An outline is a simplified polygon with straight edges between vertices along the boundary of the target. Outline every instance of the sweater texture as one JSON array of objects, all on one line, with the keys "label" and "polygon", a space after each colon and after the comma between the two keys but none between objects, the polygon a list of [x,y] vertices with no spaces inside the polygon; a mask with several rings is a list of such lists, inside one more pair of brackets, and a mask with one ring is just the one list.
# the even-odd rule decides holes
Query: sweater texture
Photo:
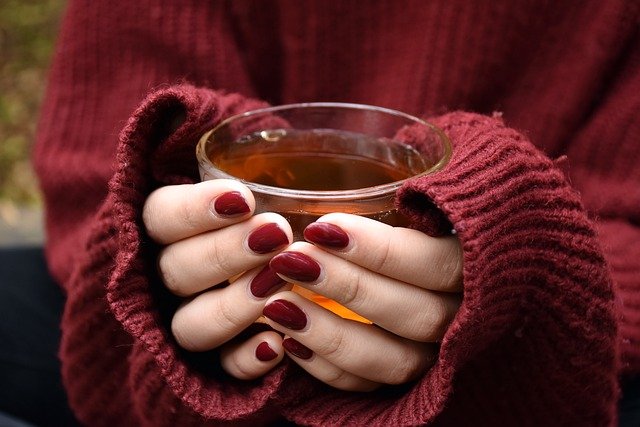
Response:
[{"label": "sweater texture", "polygon": [[[619,378],[640,373],[640,96],[639,4],[620,0],[574,2],[494,1],[274,1],[69,0],[40,120],[34,159],[47,207],[47,253],[50,270],[66,293],[60,356],[71,406],[81,423],[92,426],[269,425],[285,419],[302,425],[615,425]],[[309,101],[341,101],[381,105],[426,118],[444,131],[453,143],[453,157],[442,171],[408,182],[398,193],[398,206],[415,228],[436,236],[455,230],[463,244],[464,303],[442,340],[437,363],[416,382],[369,393],[341,392],[320,383],[286,360],[264,377],[253,381],[237,381],[220,370],[215,351],[195,354],[179,349],[167,326],[179,300],[166,291],[154,271],[158,248],[145,236],[140,214],[146,196],[158,186],[198,181],[194,148],[200,136],[226,116],[265,105]]]}]

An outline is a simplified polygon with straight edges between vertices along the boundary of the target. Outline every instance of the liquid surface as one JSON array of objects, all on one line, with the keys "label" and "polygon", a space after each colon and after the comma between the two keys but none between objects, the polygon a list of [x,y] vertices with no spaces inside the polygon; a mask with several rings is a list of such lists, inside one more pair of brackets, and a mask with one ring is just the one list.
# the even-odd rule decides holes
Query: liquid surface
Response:
[{"label": "liquid surface", "polygon": [[221,150],[211,155],[212,162],[220,169],[234,176],[250,182],[289,189],[323,191],[340,190],[350,190],[380,185],[402,180],[421,172],[425,168],[421,155],[409,146],[386,139],[379,139],[349,132],[326,130],[299,131],[295,130],[273,130],[259,132],[243,137],[233,148],[225,151]]}]

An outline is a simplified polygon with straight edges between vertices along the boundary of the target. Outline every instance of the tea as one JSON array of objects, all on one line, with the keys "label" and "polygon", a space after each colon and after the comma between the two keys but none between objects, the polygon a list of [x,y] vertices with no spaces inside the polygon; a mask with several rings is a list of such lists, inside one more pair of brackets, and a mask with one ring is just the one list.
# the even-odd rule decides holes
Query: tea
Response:
[{"label": "tea", "polygon": [[232,156],[220,154],[211,159],[219,168],[232,175],[250,182],[277,187],[300,190],[329,191],[351,190],[384,184],[405,179],[415,174],[407,165],[411,162],[421,162],[420,154],[408,146],[353,133],[326,130],[296,131],[263,131],[244,137],[242,141],[244,148],[241,152],[235,151]]},{"label": "tea", "polygon": [[[211,162],[221,170],[235,177],[252,183],[293,190],[329,192],[361,189],[396,182],[423,172],[428,169],[422,156],[412,147],[390,139],[373,137],[353,132],[322,129],[304,130],[275,129],[256,132],[242,137],[234,144],[218,147],[214,146],[209,154]],[[396,213],[393,207],[393,194],[387,194],[385,199],[377,198],[365,198],[349,202],[348,197],[325,198],[321,204],[301,194],[289,199],[279,198],[276,204],[274,197],[254,190],[259,211],[268,210],[280,213],[290,222],[296,238],[300,238],[304,227],[326,213],[335,212],[351,213],[370,217],[392,225],[406,225],[404,219]]]},{"label": "tea", "polygon": [[233,153],[214,152],[211,159],[217,167],[233,176],[250,182],[277,187],[300,190],[329,191],[351,190],[379,185],[401,180],[416,174],[416,165],[424,170],[424,163],[420,154],[410,146],[394,141],[349,132],[329,130],[285,130],[281,129],[257,132],[243,137],[241,141],[242,149],[235,148]]}]

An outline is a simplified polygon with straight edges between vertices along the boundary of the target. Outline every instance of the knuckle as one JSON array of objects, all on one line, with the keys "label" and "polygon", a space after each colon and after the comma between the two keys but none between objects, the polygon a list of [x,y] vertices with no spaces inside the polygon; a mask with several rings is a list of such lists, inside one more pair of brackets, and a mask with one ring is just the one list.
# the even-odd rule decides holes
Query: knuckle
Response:
[{"label": "knuckle", "polygon": [[223,250],[222,246],[214,238],[206,251],[206,263],[217,273],[216,276],[223,276],[226,278],[231,277],[238,272],[233,271],[230,258],[233,254],[233,251]]},{"label": "knuckle", "polygon": [[345,284],[342,292],[341,299],[341,303],[354,309],[356,309],[362,305],[366,297],[365,291],[366,287],[364,283],[365,278],[359,272],[351,271],[345,274],[347,275],[343,283]]},{"label": "knuckle", "polygon": [[393,385],[397,385],[406,383],[416,379],[425,371],[428,364],[428,359],[418,358],[415,349],[411,348],[407,348],[400,352],[397,362],[393,366],[393,368],[389,370],[389,375],[386,381],[386,383]]},{"label": "knuckle", "polygon": [[238,324],[241,322],[236,311],[232,307],[225,298],[216,298],[213,309],[211,312],[215,322],[220,329],[220,333],[224,335],[232,334]]},{"label": "knuckle", "polygon": [[172,319],[171,326],[171,331],[174,338],[180,347],[190,351],[194,351],[198,350],[197,346],[192,340],[190,336],[187,332],[188,328],[183,319],[177,312]]},{"label": "knuckle", "polygon": [[344,370],[336,367],[326,374],[323,380],[326,384],[330,385],[336,388],[342,389],[349,388],[352,384],[353,380],[353,376]]},{"label": "knuckle", "polygon": [[175,295],[180,296],[187,296],[187,294],[181,285],[180,281],[176,278],[176,270],[174,267],[175,263],[171,259],[172,257],[166,249],[159,254],[157,265],[159,274],[166,288]]},{"label": "knuckle", "polygon": [[142,216],[142,220],[147,234],[150,238],[157,242],[161,241],[161,233],[159,229],[159,224],[163,223],[158,218],[159,214],[159,210],[155,208],[153,204],[148,199],[143,208]]},{"label": "knuckle", "polygon": [[251,367],[247,365],[243,355],[242,346],[232,345],[226,344],[221,347],[220,352],[220,360],[223,370],[235,378],[243,380],[251,379],[256,376]]},{"label": "knuckle", "polygon": [[382,243],[374,250],[370,252],[371,259],[370,262],[372,270],[378,272],[382,272],[387,270],[389,266],[392,253],[391,248],[391,237],[389,232],[386,239],[383,243]]},{"label": "knuckle", "polygon": [[244,359],[240,354],[241,349],[235,349],[231,351],[229,365],[231,365],[234,376],[239,379],[246,380],[255,378],[257,374],[254,366],[249,366]]},{"label": "knuckle", "polygon": [[440,269],[438,289],[447,290],[454,290],[458,288],[460,283],[461,283],[463,262],[461,246],[458,243],[450,245],[447,249],[440,252],[440,258],[433,264],[441,266]]},{"label": "knuckle", "polygon": [[200,216],[197,208],[191,203],[186,202],[181,205],[181,212],[180,219],[186,229],[190,230],[197,229],[200,221]]},{"label": "knuckle", "polygon": [[334,328],[333,332],[327,340],[322,344],[320,344],[317,350],[317,353],[325,357],[332,358],[337,358],[339,359],[344,350],[343,345],[345,341],[345,333],[339,328]]},{"label": "knuckle", "polygon": [[435,297],[426,305],[426,308],[423,312],[423,319],[415,324],[419,326],[415,333],[414,340],[422,342],[433,342],[439,340],[443,335],[450,321],[450,317],[449,308],[443,298]]}]

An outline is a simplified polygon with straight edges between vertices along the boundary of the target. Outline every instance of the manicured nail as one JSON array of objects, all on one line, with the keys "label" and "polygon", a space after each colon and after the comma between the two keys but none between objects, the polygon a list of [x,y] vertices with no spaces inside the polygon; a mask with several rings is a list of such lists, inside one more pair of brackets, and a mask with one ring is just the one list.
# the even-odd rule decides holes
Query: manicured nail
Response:
[{"label": "manicured nail", "polygon": [[274,251],[287,245],[289,242],[288,238],[284,231],[275,223],[269,223],[261,226],[252,231],[248,238],[248,245],[251,250],[259,254],[265,254]]},{"label": "manicured nail", "polygon": [[263,315],[287,328],[295,330],[301,330],[307,325],[307,318],[304,312],[296,305],[288,300],[278,299],[265,306],[263,310]]},{"label": "manicured nail", "polygon": [[250,290],[253,295],[259,298],[263,298],[269,295],[274,291],[286,283],[283,279],[281,279],[269,265],[266,265],[252,280],[250,284]]},{"label": "manicured nail", "polygon": [[330,248],[343,249],[349,244],[349,238],[346,232],[339,227],[333,224],[321,222],[315,222],[308,225],[303,232],[304,238],[309,242]]},{"label": "manicured nail", "polygon": [[310,282],[315,280],[319,277],[321,270],[320,265],[312,258],[304,253],[292,251],[288,251],[277,255],[270,260],[270,267],[276,272],[294,280],[305,282]]},{"label": "manicured nail", "polygon": [[242,215],[250,212],[250,208],[242,194],[236,191],[232,191],[230,192],[224,193],[216,198],[214,202],[214,209],[217,214],[221,216],[230,217]]},{"label": "manicured nail", "polygon": [[313,351],[296,340],[292,338],[285,338],[282,343],[283,346],[288,352],[301,359],[308,359],[312,357]]},{"label": "manicured nail", "polygon": [[270,361],[276,358],[278,355],[269,345],[267,342],[263,341],[257,346],[255,354],[257,359],[264,362]]}]

